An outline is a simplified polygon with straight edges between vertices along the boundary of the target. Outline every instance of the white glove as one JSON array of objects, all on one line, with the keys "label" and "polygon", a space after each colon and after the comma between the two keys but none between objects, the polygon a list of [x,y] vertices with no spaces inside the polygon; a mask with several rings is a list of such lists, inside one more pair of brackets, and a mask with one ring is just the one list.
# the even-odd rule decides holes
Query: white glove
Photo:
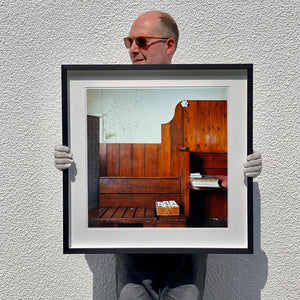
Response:
[{"label": "white glove", "polygon": [[245,176],[254,178],[255,177],[259,176],[262,170],[262,162],[261,153],[255,151],[255,152],[247,156],[247,162],[243,164],[244,168],[243,170],[245,174]]},{"label": "white glove", "polygon": [[55,166],[58,170],[62,171],[70,167],[72,162],[73,162],[73,155],[70,150],[67,146],[60,145],[56,145],[54,149],[54,162]]}]

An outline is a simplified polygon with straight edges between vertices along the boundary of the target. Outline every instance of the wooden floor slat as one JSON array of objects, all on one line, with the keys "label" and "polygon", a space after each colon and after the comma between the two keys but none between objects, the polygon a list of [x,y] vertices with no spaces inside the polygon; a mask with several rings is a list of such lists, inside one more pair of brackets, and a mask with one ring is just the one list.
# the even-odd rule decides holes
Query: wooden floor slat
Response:
[{"label": "wooden floor slat", "polygon": [[139,224],[145,227],[153,227],[157,226],[162,227],[172,226],[177,227],[175,223],[179,223],[180,227],[184,226],[186,220],[184,216],[168,217],[161,218],[156,216],[154,208],[140,207],[117,207],[113,208],[102,208],[95,210],[89,212],[89,226],[96,227],[107,226],[111,227],[111,226],[115,227],[121,225],[126,226],[126,224],[130,225]]},{"label": "wooden floor slat", "polygon": [[118,209],[116,208],[108,208],[104,214],[103,214],[101,218],[105,219],[108,218],[112,218],[112,217],[116,211]]},{"label": "wooden floor slat", "polygon": [[133,217],[138,218],[144,218],[145,216],[145,208],[137,208],[136,211],[135,216]]},{"label": "wooden floor slat", "polygon": [[128,207],[125,213],[123,218],[127,218],[129,219],[133,218],[136,210],[136,208]]},{"label": "wooden floor slat", "polygon": [[114,215],[114,218],[123,218],[124,214],[125,214],[126,208],[124,207],[120,207],[120,209],[119,207]]}]

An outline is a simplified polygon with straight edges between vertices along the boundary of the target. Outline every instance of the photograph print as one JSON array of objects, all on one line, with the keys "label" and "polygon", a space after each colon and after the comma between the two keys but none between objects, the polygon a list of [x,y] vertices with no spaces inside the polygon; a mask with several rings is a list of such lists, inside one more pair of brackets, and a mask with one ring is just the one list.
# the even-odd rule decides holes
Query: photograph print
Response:
[{"label": "photograph print", "polygon": [[195,88],[186,89],[87,89],[88,166],[89,174],[89,227],[227,227],[227,113],[226,88]]}]

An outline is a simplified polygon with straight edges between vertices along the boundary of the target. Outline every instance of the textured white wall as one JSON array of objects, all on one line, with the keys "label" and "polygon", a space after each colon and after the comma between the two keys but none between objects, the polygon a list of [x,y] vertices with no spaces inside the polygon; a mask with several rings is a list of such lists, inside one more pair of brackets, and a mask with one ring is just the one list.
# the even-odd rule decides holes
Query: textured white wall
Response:
[{"label": "textured white wall", "polygon": [[139,13],[152,9],[160,9],[170,12],[178,22],[181,35],[179,47],[173,63],[254,63],[254,147],[263,153],[264,169],[255,186],[255,255],[210,255],[206,285],[205,299],[299,299],[299,174],[299,0],[249,1],[243,0],[211,1],[186,0],[182,1],[161,0],[101,1],[0,0],[0,67],[1,105],[0,109],[1,147],[0,193],[1,217],[0,240],[1,262],[0,299],[93,299],[114,300],[114,259],[112,255],[62,255],[62,184],[61,175],[53,166],[53,146],[61,141],[61,99],[60,64],[130,63],[121,38],[127,34],[131,23]]}]

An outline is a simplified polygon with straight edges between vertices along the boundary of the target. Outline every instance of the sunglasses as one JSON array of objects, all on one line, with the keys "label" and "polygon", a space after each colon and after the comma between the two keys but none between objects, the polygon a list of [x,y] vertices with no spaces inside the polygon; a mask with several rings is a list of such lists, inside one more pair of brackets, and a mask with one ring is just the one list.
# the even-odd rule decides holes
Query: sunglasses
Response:
[{"label": "sunglasses", "polygon": [[149,40],[151,39],[155,39],[166,40],[169,38],[161,37],[154,37],[144,36],[141,36],[133,38],[131,37],[126,37],[122,40],[124,40],[125,47],[129,49],[134,41],[135,41],[137,46],[141,48],[143,48],[149,45]]}]

